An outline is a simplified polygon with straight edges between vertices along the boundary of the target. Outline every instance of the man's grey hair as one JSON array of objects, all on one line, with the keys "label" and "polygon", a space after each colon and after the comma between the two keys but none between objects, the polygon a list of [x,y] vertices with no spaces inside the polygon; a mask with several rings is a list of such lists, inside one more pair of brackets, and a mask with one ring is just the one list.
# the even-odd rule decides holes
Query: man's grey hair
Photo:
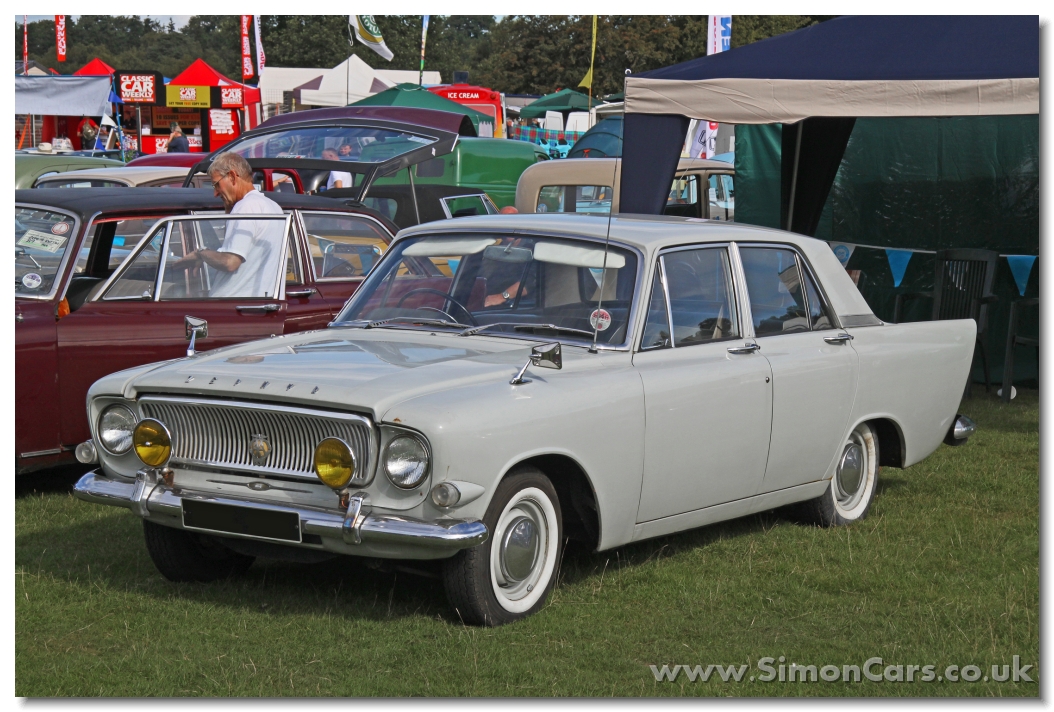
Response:
[{"label": "man's grey hair", "polygon": [[213,160],[208,170],[210,177],[217,174],[221,176],[227,175],[232,170],[241,178],[247,180],[251,180],[252,170],[246,159],[235,153],[229,151],[222,153]]}]

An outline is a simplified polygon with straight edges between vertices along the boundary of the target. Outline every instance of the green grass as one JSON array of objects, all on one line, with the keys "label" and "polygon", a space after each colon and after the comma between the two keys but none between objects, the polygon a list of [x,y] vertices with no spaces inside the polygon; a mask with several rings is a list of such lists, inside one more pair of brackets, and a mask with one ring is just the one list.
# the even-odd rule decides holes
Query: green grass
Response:
[{"label": "green grass", "polygon": [[[16,694],[20,696],[508,696],[803,696],[1037,696],[1039,639],[1039,406],[1036,392],[1023,392],[1009,406],[982,396],[964,402],[962,410],[976,419],[980,430],[964,448],[942,447],[925,461],[907,470],[883,469],[879,494],[867,520],[849,528],[823,530],[797,523],[776,511],[596,554],[569,548],[560,584],[543,611],[531,619],[499,629],[465,628],[448,609],[440,581],[404,573],[372,570],[353,560],[309,566],[258,562],[243,579],[208,585],[170,584],[155,571],[144,548],[140,522],[130,512],[78,502],[64,492],[23,492],[16,502]],[[747,676],[759,674],[758,658],[782,656],[801,664],[862,665],[871,656],[902,665],[978,665],[986,675],[1018,654],[1036,682],[809,683],[690,681],[656,682],[648,665],[751,665]]]}]

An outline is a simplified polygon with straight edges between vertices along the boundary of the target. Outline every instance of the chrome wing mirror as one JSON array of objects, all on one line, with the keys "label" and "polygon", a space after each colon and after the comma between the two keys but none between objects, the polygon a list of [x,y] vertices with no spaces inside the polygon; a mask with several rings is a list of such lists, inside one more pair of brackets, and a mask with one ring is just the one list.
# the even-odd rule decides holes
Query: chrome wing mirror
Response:
[{"label": "chrome wing mirror", "polygon": [[560,342],[553,342],[533,348],[529,359],[510,382],[511,386],[530,382],[530,380],[522,377],[529,366],[559,370],[562,369],[562,350]]},{"label": "chrome wing mirror", "polygon": [[195,346],[197,338],[206,338],[208,335],[208,325],[207,320],[187,315],[185,317],[185,331],[186,337],[190,342],[187,349],[187,357],[195,355]]}]

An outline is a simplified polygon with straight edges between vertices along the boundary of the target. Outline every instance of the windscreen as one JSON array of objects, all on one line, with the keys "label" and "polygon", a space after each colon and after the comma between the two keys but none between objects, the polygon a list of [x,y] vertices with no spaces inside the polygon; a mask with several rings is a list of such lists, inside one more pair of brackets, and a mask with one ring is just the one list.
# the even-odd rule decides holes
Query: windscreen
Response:
[{"label": "windscreen", "polygon": [[478,333],[526,338],[555,338],[592,343],[594,326],[598,329],[597,343],[615,346],[624,344],[636,282],[637,258],[632,251],[612,244],[605,259],[604,243],[563,238],[529,237],[473,233],[437,236],[422,236],[400,241],[391,248],[339,315],[336,323],[361,326],[389,320],[388,324],[413,328],[415,319],[450,322],[453,329],[494,325]]},{"label": "windscreen", "polygon": [[67,214],[41,209],[15,206],[15,296],[47,296],[51,292],[65,253],[74,237],[75,220]]},{"label": "windscreen", "polygon": [[379,163],[434,142],[432,138],[393,129],[380,128],[331,126],[327,127],[296,127],[249,137],[231,144],[226,150],[234,152],[247,159],[264,158],[302,158],[370,163]]}]

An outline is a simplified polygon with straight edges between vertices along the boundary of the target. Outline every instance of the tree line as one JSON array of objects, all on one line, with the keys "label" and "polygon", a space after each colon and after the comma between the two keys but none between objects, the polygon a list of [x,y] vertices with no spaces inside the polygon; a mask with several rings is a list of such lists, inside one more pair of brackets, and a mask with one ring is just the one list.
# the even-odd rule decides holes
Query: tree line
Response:
[{"label": "tree line", "polygon": [[[439,71],[444,82],[451,82],[455,71],[468,71],[470,82],[513,94],[544,94],[564,88],[575,88],[589,69],[593,16],[505,16],[500,22],[491,16],[448,16],[432,16],[428,34],[425,70]],[[152,69],[172,78],[199,57],[236,81],[241,78],[240,21],[237,15],[194,15],[182,29],[144,17],[82,15],[75,19],[67,16],[67,62],[57,63],[53,20],[48,19],[28,23],[29,58],[68,75],[96,56],[118,69]],[[347,16],[300,16],[264,15],[261,31],[268,66],[332,68],[353,53],[374,68],[418,70],[422,17],[414,15],[374,16],[394,57],[389,63],[360,43],[349,44]],[[705,54],[707,16],[599,15],[593,86],[594,96],[622,91],[626,70],[637,73],[689,60]],[[735,15],[732,24],[732,48],[820,22],[829,16]],[[15,22],[15,60],[22,60],[22,25]]]}]

